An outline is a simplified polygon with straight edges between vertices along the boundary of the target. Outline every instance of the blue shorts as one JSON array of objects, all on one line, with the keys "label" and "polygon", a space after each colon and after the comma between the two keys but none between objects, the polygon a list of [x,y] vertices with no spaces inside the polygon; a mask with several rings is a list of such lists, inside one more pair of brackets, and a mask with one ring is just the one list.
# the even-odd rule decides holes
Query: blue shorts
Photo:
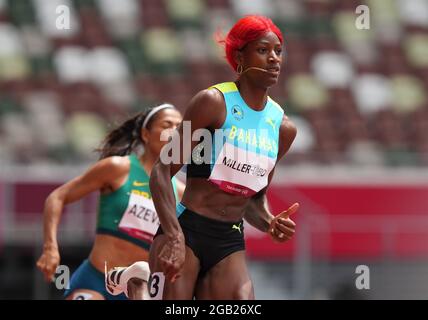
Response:
[{"label": "blue shorts", "polygon": [[95,291],[103,295],[106,300],[128,300],[124,293],[116,296],[109,294],[105,288],[105,283],[104,274],[99,271],[86,259],[83,262],[73,274],[70,281],[70,288],[66,290],[64,294],[64,298],[67,298],[74,290],[81,289],[86,289]]}]

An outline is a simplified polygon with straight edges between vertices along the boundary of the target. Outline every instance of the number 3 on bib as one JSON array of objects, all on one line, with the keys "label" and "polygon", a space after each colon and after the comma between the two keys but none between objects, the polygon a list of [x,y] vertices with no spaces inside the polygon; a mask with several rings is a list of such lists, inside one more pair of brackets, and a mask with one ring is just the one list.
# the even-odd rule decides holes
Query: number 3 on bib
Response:
[{"label": "number 3 on bib", "polygon": [[149,287],[149,291],[150,299],[153,300],[162,300],[163,296],[164,285],[165,281],[165,277],[163,272],[157,272],[150,275],[148,286]]}]

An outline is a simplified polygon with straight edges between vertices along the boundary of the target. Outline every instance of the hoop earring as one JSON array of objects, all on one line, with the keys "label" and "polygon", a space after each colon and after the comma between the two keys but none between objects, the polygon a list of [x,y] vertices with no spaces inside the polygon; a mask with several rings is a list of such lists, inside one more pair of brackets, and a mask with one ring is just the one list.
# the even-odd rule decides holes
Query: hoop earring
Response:
[{"label": "hoop earring", "polygon": [[243,66],[242,65],[238,65],[237,67],[237,71],[238,75],[241,75],[243,71]]}]

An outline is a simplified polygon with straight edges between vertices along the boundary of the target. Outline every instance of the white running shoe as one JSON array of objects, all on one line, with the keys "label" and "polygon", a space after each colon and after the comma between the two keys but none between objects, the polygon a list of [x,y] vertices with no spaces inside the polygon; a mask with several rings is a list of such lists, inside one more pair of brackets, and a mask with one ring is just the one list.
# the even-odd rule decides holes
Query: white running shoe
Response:
[{"label": "white running shoe", "polygon": [[105,263],[105,286],[107,291],[111,294],[115,296],[124,293],[127,295],[127,284],[129,279],[133,278],[137,278],[147,282],[150,275],[150,271],[148,263],[144,261],[138,261],[128,267],[115,267],[107,272],[107,263]]}]

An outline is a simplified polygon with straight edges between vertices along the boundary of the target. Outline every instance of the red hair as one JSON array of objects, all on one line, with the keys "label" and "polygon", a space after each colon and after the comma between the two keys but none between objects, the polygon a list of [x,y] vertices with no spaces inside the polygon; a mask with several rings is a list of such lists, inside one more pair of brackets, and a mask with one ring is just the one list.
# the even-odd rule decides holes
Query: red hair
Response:
[{"label": "red hair", "polygon": [[256,15],[249,15],[237,21],[227,35],[225,39],[220,39],[217,35],[218,42],[225,45],[226,58],[228,62],[235,71],[237,68],[237,64],[234,59],[235,52],[243,48],[246,44],[259,38],[270,32],[275,33],[283,45],[283,37],[281,32],[277,26],[272,21],[272,20],[264,16]]}]

